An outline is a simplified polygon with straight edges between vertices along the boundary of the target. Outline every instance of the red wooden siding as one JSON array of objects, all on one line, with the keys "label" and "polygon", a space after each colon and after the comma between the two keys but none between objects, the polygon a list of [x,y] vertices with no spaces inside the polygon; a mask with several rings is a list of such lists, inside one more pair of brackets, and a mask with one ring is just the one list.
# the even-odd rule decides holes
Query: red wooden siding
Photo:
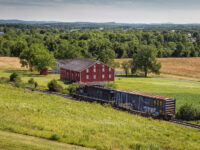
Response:
[{"label": "red wooden siding", "polygon": [[66,70],[62,68],[60,70],[60,77],[61,79],[65,79],[73,81],[75,81],[79,82],[80,80],[80,73],[78,72],[67,70]]},{"label": "red wooden siding", "polygon": [[[95,64],[80,72],[77,72],[68,70],[61,68],[60,71],[60,78],[62,79],[66,79],[78,82],[99,82],[110,81],[114,81],[114,69],[113,69],[106,65],[102,63],[95,63]],[[96,72],[95,69],[95,65],[96,67]],[[104,67],[104,72],[103,70]],[[88,73],[87,71],[88,68]],[[88,75],[88,80],[87,78]],[[104,75],[104,79],[103,77]]]}]

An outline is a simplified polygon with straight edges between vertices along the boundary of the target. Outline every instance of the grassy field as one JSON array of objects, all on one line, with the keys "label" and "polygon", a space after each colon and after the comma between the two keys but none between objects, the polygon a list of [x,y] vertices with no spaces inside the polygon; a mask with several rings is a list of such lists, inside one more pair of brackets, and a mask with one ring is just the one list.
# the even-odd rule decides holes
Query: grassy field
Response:
[{"label": "grassy field", "polygon": [[24,70],[28,68],[21,67],[20,61],[19,58],[15,57],[0,57],[0,69],[11,69]]},{"label": "grassy field", "polygon": [[64,143],[53,141],[48,140],[35,137],[14,133],[2,131],[0,131],[0,149],[3,150],[89,150],[91,149],[72,145],[71,145]]},{"label": "grassy field", "polygon": [[37,72],[31,72],[27,70],[0,70],[0,77],[4,76],[5,77],[9,77],[13,72],[17,72],[22,78],[21,79],[25,82],[27,83],[30,78],[34,78],[35,82],[36,80],[40,86],[41,86],[47,87],[48,81],[49,83],[52,79],[56,79],[60,85],[61,84],[63,87],[67,87],[67,85],[65,85],[62,81],[58,80],[60,79],[60,75],[58,74],[50,74],[47,76],[41,75]]},{"label": "grassy field", "polygon": [[[161,74],[160,76],[169,78],[173,78],[189,80],[200,81],[200,57],[195,57],[197,58],[158,58],[158,61],[161,62],[162,66],[161,70]],[[123,61],[127,61],[132,59],[117,59],[114,61],[122,63]],[[116,69],[122,71],[124,70],[120,68],[119,68]]]},{"label": "grassy field", "polygon": [[170,123],[164,121],[154,120],[150,118],[144,118],[136,115],[132,115],[125,112],[121,112],[107,106],[103,106],[95,103],[89,103],[63,99],[63,98],[57,96],[47,95],[40,93],[36,93],[15,88],[8,85],[0,84],[0,130],[26,134],[49,139],[55,139],[62,142],[100,149],[111,149],[115,150],[122,149],[124,150],[129,149],[151,149],[160,150],[164,149],[167,150],[171,149],[176,150],[198,150],[200,146],[200,134],[199,130],[183,127]]},{"label": "grassy field", "polygon": [[[126,89],[133,90],[150,93],[165,96],[176,98],[177,102],[177,107],[176,111],[182,105],[186,103],[190,103],[194,105],[198,108],[200,109],[200,98],[199,100],[200,94],[200,82],[196,82],[184,80],[179,80],[164,78],[148,78],[120,77],[116,77],[116,81],[114,82],[118,85],[118,89]],[[28,71],[4,70],[0,70],[0,77],[3,76],[9,77],[10,74],[15,71],[19,73],[22,78],[23,81],[26,82],[32,77],[39,83],[39,85],[43,86],[47,89],[47,85],[50,80],[55,79],[64,87],[66,87],[69,85],[65,85],[62,81],[59,80],[59,74],[50,74],[47,76],[42,76],[40,75],[36,72],[33,73]]]},{"label": "grassy field", "polygon": [[177,80],[161,78],[124,78],[126,77],[121,78],[117,77],[115,81],[118,86],[119,89],[125,89],[138,91],[155,94],[158,95],[166,96],[176,98],[176,111],[182,105],[186,103],[188,103],[192,104],[199,109],[200,109],[200,82],[187,81],[181,80]]}]

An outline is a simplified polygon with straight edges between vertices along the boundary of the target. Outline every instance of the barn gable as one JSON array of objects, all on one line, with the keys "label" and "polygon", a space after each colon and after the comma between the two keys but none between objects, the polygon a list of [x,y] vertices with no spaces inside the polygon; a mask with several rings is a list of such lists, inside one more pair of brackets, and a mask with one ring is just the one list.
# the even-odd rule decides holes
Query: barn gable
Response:
[{"label": "barn gable", "polygon": [[66,79],[78,82],[101,82],[110,81],[114,81],[114,69],[110,67],[99,61],[95,60],[88,59],[76,58],[61,66],[61,70],[60,75],[61,79]]}]

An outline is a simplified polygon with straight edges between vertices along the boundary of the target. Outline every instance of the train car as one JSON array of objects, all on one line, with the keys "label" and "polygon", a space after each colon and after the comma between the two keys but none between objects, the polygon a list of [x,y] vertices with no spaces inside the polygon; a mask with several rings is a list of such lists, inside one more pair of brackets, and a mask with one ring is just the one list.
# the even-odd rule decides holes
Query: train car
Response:
[{"label": "train car", "polygon": [[116,107],[120,108],[124,110],[128,110],[142,113],[151,116],[162,117],[166,119],[170,119],[175,113],[175,99],[162,96],[153,95],[139,92],[124,90],[116,90],[102,86],[96,85],[82,85],[84,86],[79,86],[76,91],[75,96],[77,98],[89,101],[96,101],[102,103],[109,103]]},{"label": "train car", "polygon": [[164,117],[166,119],[171,118],[175,113],[175,99],[162,96],[153,95],[139,92],[124,90],[117,90],[115,94],[115,105],[119,107],[124,108],[128,110],[135,110],[144,113],[154,116]]},{"label": "train car", "polygon": [[94,98],[92,99],[103,103],[104,102],[105,102],[109,103],[114,104],[114,99],[115,91],[113,89],[104,87],[105,86],[95,85],[85,85],[83,86],[79,86],[76,91],[76,94],[83,97],[87,100],[87,98]]}]

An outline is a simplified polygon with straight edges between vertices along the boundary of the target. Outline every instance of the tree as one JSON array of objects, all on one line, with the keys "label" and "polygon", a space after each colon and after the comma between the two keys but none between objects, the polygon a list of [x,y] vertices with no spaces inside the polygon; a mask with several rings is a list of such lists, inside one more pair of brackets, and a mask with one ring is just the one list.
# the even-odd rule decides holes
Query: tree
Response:
[{"label": "tree", "polygon": [[54,57],[53,52],[49,52],[47,48],[43,46],[42,46],[36,50],[35,54],[34,65],[37,70],[40,71],[49,67],[55,67],[56,62],[55,61]]},{"label": "tree", "polygon": [[135,66],[137,68],[145,73],[145,77],[147,77],[147,74],[151,72],[158,74],[160,73],[161,64],[157,62],[156,58],[157,54],[157,52],[155,48],[153,46],[149,45],[150,46],[141,46],[139,50],[138,50],[136,54],[133,55],[133,63]]},{"label": "tree", "polygon": [[97,59],[108,65],[112,65],[114,62],[114,60],[115,56],[116,56],[114,51],[110,49],[105,49],[101,51]]},{"label": "tree", "polygon": [[48,67],[53,67],[55,64],[55,60],[52,52],[49,52],[47,48],[42,44],[32,44],[30,48],[31,49],[25,49],[20,55],[20,61],[23,67],[24,66],[28,66],[32,72],[34,66],[38,71],[40,71]]},{"label": "tree", "polygon": [[129,71],[130,65],[131,64],[127,61],[124,61],[124,63],[123,61],[121,65],[124,70],[124,71],[127,77]]}]

